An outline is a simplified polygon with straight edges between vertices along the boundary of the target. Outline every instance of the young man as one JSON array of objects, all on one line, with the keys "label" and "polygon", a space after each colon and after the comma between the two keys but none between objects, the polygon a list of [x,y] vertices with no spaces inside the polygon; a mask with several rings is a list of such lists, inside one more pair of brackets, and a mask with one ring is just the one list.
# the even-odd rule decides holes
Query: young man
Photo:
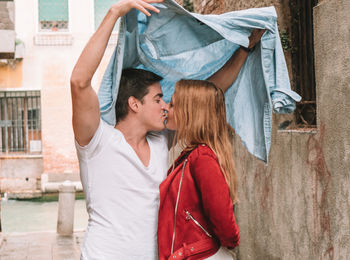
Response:
[{"label": "young man", "polygon": [[[71,80],[71,87],[73,110],[73,127],[80,166],[81,177],[84,189],[89,217],[89,221],[82,250],[81,259],[157,259],[157,222],[159,199],[159,185],[166,175],[168,159],[168,150],[167,139],[164,134],[147,134],[151,131],[161,131],[164,127],[166,105],[162,99],[162,92],[159,82],[161,78],[154,74],[143,70],[127,69],[123,71],[116,106],[117,123],[114,127],[108,125],[100,119],[99,102],[96,94],[91,85],[91,80],[102,58],[115,23],[119,17],[123,16],[134,7],[149,16],[149,11],[158,12],[160,11],[149,3],[160,3],[163,0],[121,0],[111,7],[101,24],[84,49],[72,73]],[[210,79],[225,89],[229,88],[249,53],[241,48],[221,70]]]},{"label": "young man", "polygon": [[71,88],[73,108],[73,126],[81,173],[89,216],[89,221],[82,250],[81,259],[157,259],[157,220],[159,200],[159,184],[165,177],[167,169],[167,159],[168,149],[165,136],[159,135],[146,135],[150,131],[161,131],[164,127],[164,110],[167,106],[162,99],[162,92],[159,82],[161,78],[150,72],[130,69],[124,71],[121,79],[120,90],[116,107],[117,123],[114,128],[101,121],[97,96],[91,85],[91,80],[102,58],[116,20],[135,7],[149,16],[149,10],[156,12],[159,11],[148,3],[162,2],[158,0],[138,1],[122,0],[111,7],[99,28],[89,41],[82,53],[72,73],[71,80]]}]

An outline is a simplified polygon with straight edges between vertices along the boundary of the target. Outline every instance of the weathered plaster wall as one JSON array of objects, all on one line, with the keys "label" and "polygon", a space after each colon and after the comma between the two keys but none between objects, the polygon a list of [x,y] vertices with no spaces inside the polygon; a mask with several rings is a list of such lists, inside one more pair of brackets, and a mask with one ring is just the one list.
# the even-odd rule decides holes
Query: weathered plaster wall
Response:
[{"label": "weathered plaster wall", "polygon": [[15,33],[14,29],[15,25],[14,18],[14,2],[12,1],[0,1],[0,55],[0,59],[14,58],[15,46]]},{"label": "weathered plaster wall", "polygon": [[[233,138],[235,149],[234,155],[240,180],[239,187],[240,202],[237,206],[236,214],[241,230],[241,244],[238,251],[238,259],[350,259],[350,176],[350,116],[350,79],[349,75],[350,65],[350,2],[346,0],[322,0],[314,10],[314,16],[316,68],[318,127],[313,131],[302,131],[298,130],[282,131],[277,130],[279,116],[274,116],[274,125],[272,135],[272,144],[268,166],[256,159],[245,150],[237,136]],[[250,7],[262,6],[266,4],[276,4],[279,15],[279,23],[288,27],[288,10],[285,9],[289,1],[227,1],[224,6],[225,11]]]},{"label": "weathered plaster wall", "polygon": [[0,4],[0,30],[14,30],[15,25],[14,22],[14,2],[12,1],[1,1]]},{"label": "weathered plaster wall", "polygon": [[350,253],[350,133],[350,78],[349,74],[350,68],[350,2],[346,0],[324,0],[314,10],[315,24],[316,80],[317,84],[318,114],[318,122],[320,122],[320,131],[321,135],[319,152],[321,156],[314,170],[319,180],[319,194],[325,196],[318,199],[320,228],[317,230],[319,238],[324,244],[328,243],[335,259],[349,259]]},{"label": "weathered plaster wall", "polygon": [[5,158],[4,157],[0,158],[0,167],[1,177],[0,188],[1,192],[16,192],[31,191],[36,190],[38,185],[37,181],[40,179],[43,169],[42,156],[21,157],[23,156],[14,156]]}]

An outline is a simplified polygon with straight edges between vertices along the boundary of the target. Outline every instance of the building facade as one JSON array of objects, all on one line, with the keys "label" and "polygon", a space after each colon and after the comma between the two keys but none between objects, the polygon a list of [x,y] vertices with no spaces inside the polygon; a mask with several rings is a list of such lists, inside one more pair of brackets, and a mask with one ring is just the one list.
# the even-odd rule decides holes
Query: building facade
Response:
[{"label": "building facade", "polygon": [[[16,47],[15,56],[0,61],[0,112],[1,116],[0,165],[0,187],[2,193],[19,194],[27,193],[29,197],[36,191],[40,196],[40,183],[42,174],[53,174],[78,175],[79,169],[75,150],[71,119],[70,75],[74,65],[86,43],[101,21],[106,11],[114,1],[82,0],[12,0],[14,27],[16,34]],[[104,58],[93,80],[93,86],[97,88],[116,41],[116,32],[112,36]]]}]

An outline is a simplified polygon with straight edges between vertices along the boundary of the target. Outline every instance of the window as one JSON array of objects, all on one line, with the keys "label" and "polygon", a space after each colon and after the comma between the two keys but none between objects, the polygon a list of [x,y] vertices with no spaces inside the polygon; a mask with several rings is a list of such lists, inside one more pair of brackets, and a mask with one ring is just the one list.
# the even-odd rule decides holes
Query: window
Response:
[{"label": "window", "polygon": [[10,153],[14,152],[19,153],[41,153],[41,110],[40,91],[0,91],[0,131],[1,135],[0,142],[0,153]]},{"label": "window", "polygon": [[[95,29],[96,31],[102,21],[108,10],[111,6],[117,2],[116,0],[94,0],[94,17]],[[119,25],[119,19],[115,26],[113,31],[117,31],[117,29]]]},{"label": "window", "polygon": [[304,1],[298,0],[290,0],[290,4],[292,20],[292,63],[294,80],[293,85],[294,90],[302,96],[303,100],[297,104],[296,115],[296,122],[299,127],[316,127],[316,88],[315,79],[314,56],[313,25],[313,7],[317,5],[317,0]]},{"label": "window", "polygon": [[39,18],[39,31],[50,32],[64,31],[68,31],[69,16],[68,11],[68,0],[38,0]]}]

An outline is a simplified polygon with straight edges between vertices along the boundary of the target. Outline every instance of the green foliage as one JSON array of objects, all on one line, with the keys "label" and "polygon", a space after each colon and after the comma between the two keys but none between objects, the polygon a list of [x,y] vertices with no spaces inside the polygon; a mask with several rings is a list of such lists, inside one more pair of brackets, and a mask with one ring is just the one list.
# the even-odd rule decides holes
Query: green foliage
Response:
[{"label": "green foliage", "polygon": [[191,0],[183,0],[183,7],[190,12],[194,12],[194,8],[193,3]]},{"label": "green foliage", "polygon": [[279,32],[280,34],[281,41],[282,47],[285,51],[287,51],[291,49],[290,38],[289,40],[289,35],[288,31],[284,30]]},{"label": "green foliage", "polygon": [[[58,201],[58,193],[46,193],[41,196],[41,197],[29,199],[16,199],[19,200],[23,201],[40,202],[47,202]],[[75,199],[78,200],[85,199],[84,194],[81,192],[76,192],[75,195]]]},{"label": "green foliage", "polygon": [[20,39],[16,38],[15,43],[16,46],[22,44],[24,44],[24,42]]}]

